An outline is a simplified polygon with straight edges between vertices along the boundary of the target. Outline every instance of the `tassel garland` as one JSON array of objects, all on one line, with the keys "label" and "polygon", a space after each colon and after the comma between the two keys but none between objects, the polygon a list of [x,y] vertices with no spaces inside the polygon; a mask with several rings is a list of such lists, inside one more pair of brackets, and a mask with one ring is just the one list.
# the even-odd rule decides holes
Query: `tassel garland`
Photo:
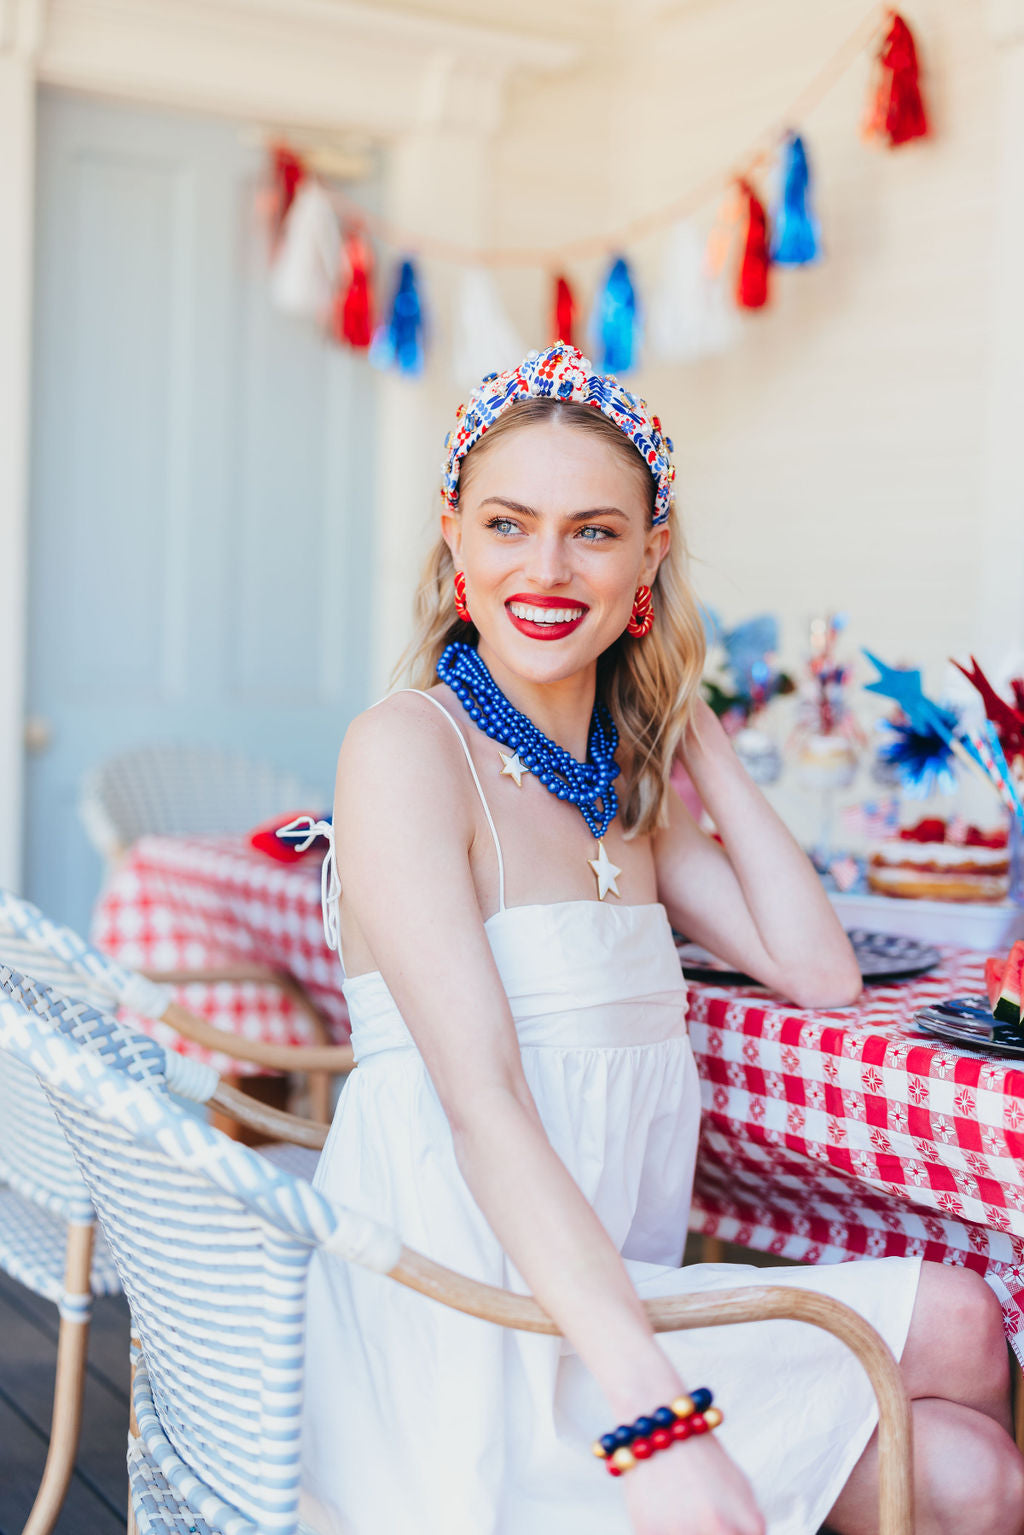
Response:
[{"label": "tassel garland", "polygon": [[393,369],[411,377],[421,373],[423,366],[423,315],[416,272],[413,262],[407,258],[401,262],[389,317],[375,331],[369,354],[370,360],[374,365],[384,369]]},{"label": "tassel garland", "polygon": [[772,218],[771,259],[777,266],[799,267],[815,263],[820,258],[820,230],[809,204],[809,167],[805,147],[801,136],[792,132],[787,139],[784,161],[782,193]]},{"label": "tassel garland", "polygon": [[552,343],[562,341],[570,346],[574,345],[574,328],[576,308],[574,296],[567,278],[562,274],[555,277],[553,306]]},{"label": "tassel garland", "polygon": [[927,137],[929,129],[920,86],[918,58],[913,36],[905,20],[893,11],[889,27],[876,59],[875,79],[863,126],[864,138],[885,140],[890,147],[897,147],[916,138]]},{"label": "tassel garland", "polygon": [[626,372],[637,363],[637,301],[631,274],[626,260],[620,256],[614,260],[596,304],[592,328],[602,371],[618,375]]},{"label": "tassel garland", "polygon": [[736,300],[739,307],[745,309],[757,309],[765,306],[768,300],[768,278],[769,258],[767,236],[767,218],[765,208],[748,182],[744,180],[739,183],[741,193],[746,202],[747,224],[744,245],[737,278]]},{"label": "tassel garland", "polygon": [[373,332],[373,301],[371,285],[372,254],[360,233],[350,233],[344,242],[348,268],[348,281],[341,280],[335,296],[332,315],[332,327],[335,339],[359,350],[366,350],[370,345]]},{"label": "tassel garland", "polygon": [[[781,143],[780,181],[770,220],[750,177],[765,160],[764,136],[750,151],[743,174],[731,176],[703,254],[695,225],[678,217],[678,209],[700,205],[706,192],[671,200],[658,212],[605,237],[610,261],[590,312],[586,340],[581,340],[577,299],[568,277],[554,265],[574,251],[593,251],[592,239],[533,253],[519,249],[483,252],[380,228],[385,244],[399,240],[462,269],[453,330],[453,373],[461,386],[472,386],[482,375],[512,364],[524,349],[505,313],[491,266],[535,264],[547,270],[550,296],[549,330],[552,341],[585,346],[603,373],[625,374],[637,366],[646,319],[626,255],[614,247],[644,233],[665,229],[663,270],[650,307],[650,342],[659,359],[684,362],[724,350],[743,330],[738,312],[762,309],[770,301],[770,266],[802,267],[819,261],[822,253],[820,226],[814,210],[808,154],[803,136],[791,129]],[[326,324],[337,341],[367,353],[373,365],[416,376],[424,367],[425,323],[416,270],[409,258],[400,262],[388,311],[375,322],[373,254],[365,229],[375,230],[374,217],[338,194],[335,202],[298,152],[280,143],[269,145],[267,172],[258,195],[258,209],[270,233],[270,289],[272,302],[282,310]],[[862,129],[865,136],[893,147],[930,135],[915,40],[903,16],[889,9],[881,29],[871,25],[874,75]],[[857,52],[846,47],[823,74],[827,83],[842,73]],[[343,241],[335,203],[353,223]],[[1019,679],[1018,707],[1024,714],[1024,679]]]}]

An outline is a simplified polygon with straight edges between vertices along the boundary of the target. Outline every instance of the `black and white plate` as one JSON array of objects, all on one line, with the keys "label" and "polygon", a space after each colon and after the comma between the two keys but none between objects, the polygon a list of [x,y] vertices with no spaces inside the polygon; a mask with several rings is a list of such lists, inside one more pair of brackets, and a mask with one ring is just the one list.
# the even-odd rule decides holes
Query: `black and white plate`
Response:
[{"label": "black and white plate", "polygon": [[987,998],[971,997],[952,999],[921,1008],[914,1014],[914,1026],[919,1030],[962,1048],[979,1050],[989,1054],[1016,1059],[1024,1059],[1024,1032],[1017,1026],[998,1022],[993,1018]]},{"label": "black and white plate", "polygon": [[[926,972],[940,963],[941,955],[934,947],[914,938],[893,934],[854,929],[848,933],[859,964],[863,980],[870,984],[879,984],[909,978]],[[723,984],[759,984],[743,972],[738,971],[697,944],[678,937],[677,947],[685,974],[688,978]]]}]

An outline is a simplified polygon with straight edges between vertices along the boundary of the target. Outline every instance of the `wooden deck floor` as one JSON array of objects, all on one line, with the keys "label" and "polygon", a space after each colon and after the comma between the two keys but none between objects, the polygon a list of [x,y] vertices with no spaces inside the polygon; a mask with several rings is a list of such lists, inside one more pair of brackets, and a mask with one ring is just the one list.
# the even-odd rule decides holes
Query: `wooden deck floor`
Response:
[{"label": "wooden deck floor", "polygon": [[[47,1450],[56,1355],[57,1309],[0,1273],[0,1535],[20,1535],[39,1482]],[[121,1297],[97,1300],[92,1324],[82,1432],[76,1470],[54,1535],[124,1535],[127,1492],[125,1454],[128,1413],[128,1307]]]}]

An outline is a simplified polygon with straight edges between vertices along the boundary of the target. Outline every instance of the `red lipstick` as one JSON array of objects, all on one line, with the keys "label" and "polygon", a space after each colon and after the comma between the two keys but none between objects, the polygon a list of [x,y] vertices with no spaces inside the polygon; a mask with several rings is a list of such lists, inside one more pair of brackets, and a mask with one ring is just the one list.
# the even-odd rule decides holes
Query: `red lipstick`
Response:
[{"label": "red lipstick", "polygon": [[[511,622],[519,631],[528,637],[543,640],[553,640],[563,638],[575,631],[583,621],[589,609],[588,605],[575,599],[545,595],[523,593],[515,594],[506,600],[505,606]],[[512,604],[536,610],[572,610],[579,616],[556,622],[535,620],[512,612]]]}]

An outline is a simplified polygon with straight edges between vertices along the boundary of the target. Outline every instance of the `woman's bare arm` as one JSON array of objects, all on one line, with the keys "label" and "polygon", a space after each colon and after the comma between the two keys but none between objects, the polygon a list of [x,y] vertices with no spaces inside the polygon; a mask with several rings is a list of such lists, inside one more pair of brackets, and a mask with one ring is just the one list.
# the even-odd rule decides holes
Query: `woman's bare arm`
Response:
[{"label": "woman's bare arm", "polygon": [[722,839],[722,846],[701,832],[680,800],[674,796],[669,826],[657,833],[654,843],[659,893],[676,928],[802,1006],[842,1006],[857,1000],[862,984],[853,951],[813,866],[740,763],[719,721],[703,702],[696,713],[699,735],[689,730],[680,755]]},{"label": "woman's bare arm", "polygon": [[426,1063],[451,1127],[458,1165],[477,1203],[533,1294],[559,1325],[604,1389],[612,1412],[627,1420],[680,1392],[683,1383],[657,1342],[614,1244],[547,1138],[523,1073],[515,1027],[479,913],[469,857],[475,826],[475,794],[463,754],[449,727],[419,700],[397,696],[353,723],[340,754],[336,793],[336,844],[344,896]]}]

